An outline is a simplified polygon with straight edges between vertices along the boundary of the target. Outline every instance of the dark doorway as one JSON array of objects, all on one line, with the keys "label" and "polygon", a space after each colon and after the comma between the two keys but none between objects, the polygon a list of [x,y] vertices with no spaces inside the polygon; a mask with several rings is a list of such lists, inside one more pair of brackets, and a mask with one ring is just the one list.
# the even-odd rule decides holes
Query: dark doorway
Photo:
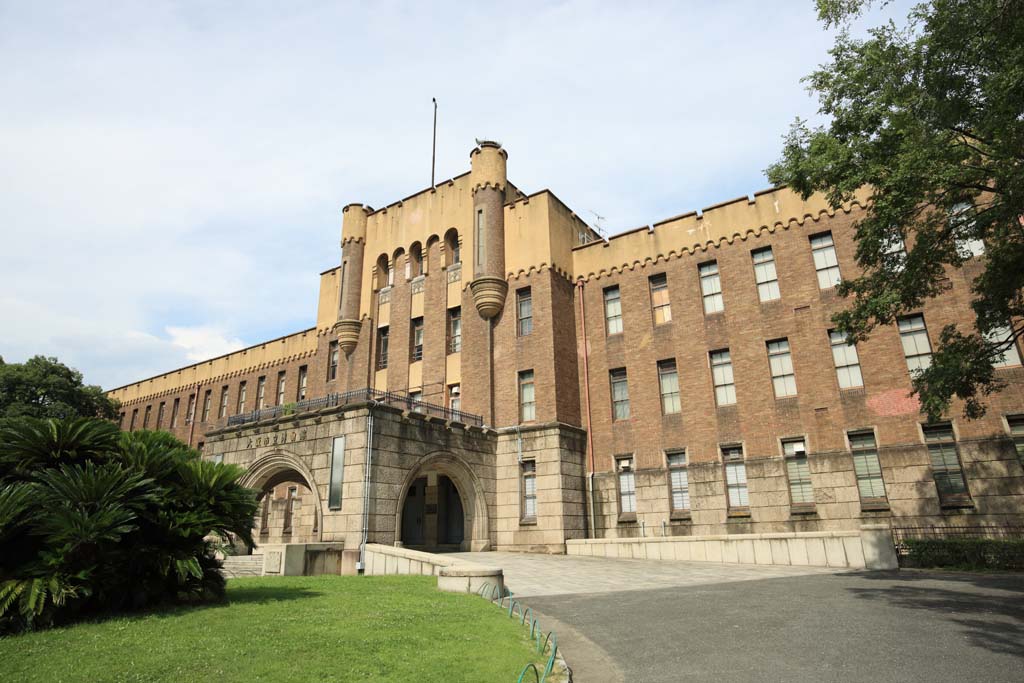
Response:
[{"label": "dark doorway", "polygon": [[422,477],[417,479],[411,484],[407,493],[402,512],[402,519],[401,540],[405,546],[422,546],[424,542],[424,521],[427,478]]},{"label": "dark doorway", "polygon": [[438,479],[438,544],[443,546],[448,545],[458,546],[464,541],[464,511],[461,498],[456,487],[448,477],[441,475]]}]

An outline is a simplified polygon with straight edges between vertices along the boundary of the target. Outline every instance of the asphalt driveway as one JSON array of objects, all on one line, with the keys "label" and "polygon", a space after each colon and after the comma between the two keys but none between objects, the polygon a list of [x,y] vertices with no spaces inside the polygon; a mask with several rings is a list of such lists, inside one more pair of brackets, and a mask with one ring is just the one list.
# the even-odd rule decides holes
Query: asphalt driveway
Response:
[{"label": "asphalt driveway", "polygon": [[823,570],[490,553],[478,553],[472,559],[503,566],[510,589],[540,615],[545,629],[553,627],[577,681],[798,681],[1024,681],[1024,575],[981,575],[914,572],[828,572]]}]

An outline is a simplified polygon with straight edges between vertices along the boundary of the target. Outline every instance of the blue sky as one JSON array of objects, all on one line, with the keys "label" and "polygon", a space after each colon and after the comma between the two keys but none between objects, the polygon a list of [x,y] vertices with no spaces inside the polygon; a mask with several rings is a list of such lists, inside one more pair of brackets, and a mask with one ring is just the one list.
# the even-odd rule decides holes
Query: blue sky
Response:
[{"label": "blue sky", "polygon": [[602,214],[607,232],[621,231],[767,187],[763,169],[778,157],[783,133],[795,116],[812,117],[818,107],[799,79],[825,60],[834,36],[817,24],[813,1],[629,3],[566,2],[505,4],[425,3],[27,2],[0,0],[0,93],[0,223],[4,247],[0,301],[0,356],[13,363],[38,353],[55,356],[84,372],[87,381],[109,388],[310,326],[314,323],[319,272],[337,265],[341,207],[353,201],[381,206],[429,186],[432,97],[439,98],[437,178],[464,173],[475,137],[499,139],[509,151],[509,178],[527,193],[549,187],[587,221]]}]

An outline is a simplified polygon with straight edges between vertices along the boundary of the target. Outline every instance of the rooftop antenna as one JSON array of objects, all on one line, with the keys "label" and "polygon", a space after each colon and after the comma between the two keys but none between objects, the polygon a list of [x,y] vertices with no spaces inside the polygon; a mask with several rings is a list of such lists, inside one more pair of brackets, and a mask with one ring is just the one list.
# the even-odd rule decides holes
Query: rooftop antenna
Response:
[{"label": "rooftop antenna", "polygon": [[437,99],[432,97],[432,101],[434,106],[433,133],[432,154],[431,183],[432,188],[436,188],[435,181],[436,151],[436,140],[437,118]]},{"label": "rooftop antenna", "polygon": [[592,210],[588,209],[588,212],[594,216],[594,225],[593,227],[596,232],[603,237],[606,235],[603,223],[606,219],[605,217]]}]

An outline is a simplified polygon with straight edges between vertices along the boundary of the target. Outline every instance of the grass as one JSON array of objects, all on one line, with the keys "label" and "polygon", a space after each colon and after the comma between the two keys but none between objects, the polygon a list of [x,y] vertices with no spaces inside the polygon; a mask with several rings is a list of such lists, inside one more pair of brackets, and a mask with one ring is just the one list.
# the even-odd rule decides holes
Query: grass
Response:
[{"label": "grass", "polygon": [[219,682],[346,681],[514,681],[528,661],[543,666],[518,619],[507,618],[506,612],[476,596],[439,592],[434,577],[318,577],[257,578],[228,581],[228,604],[176,609],[119,617],[0,639],[0,678],[23,683],[100,682],[165,682],[215,681]]}]

